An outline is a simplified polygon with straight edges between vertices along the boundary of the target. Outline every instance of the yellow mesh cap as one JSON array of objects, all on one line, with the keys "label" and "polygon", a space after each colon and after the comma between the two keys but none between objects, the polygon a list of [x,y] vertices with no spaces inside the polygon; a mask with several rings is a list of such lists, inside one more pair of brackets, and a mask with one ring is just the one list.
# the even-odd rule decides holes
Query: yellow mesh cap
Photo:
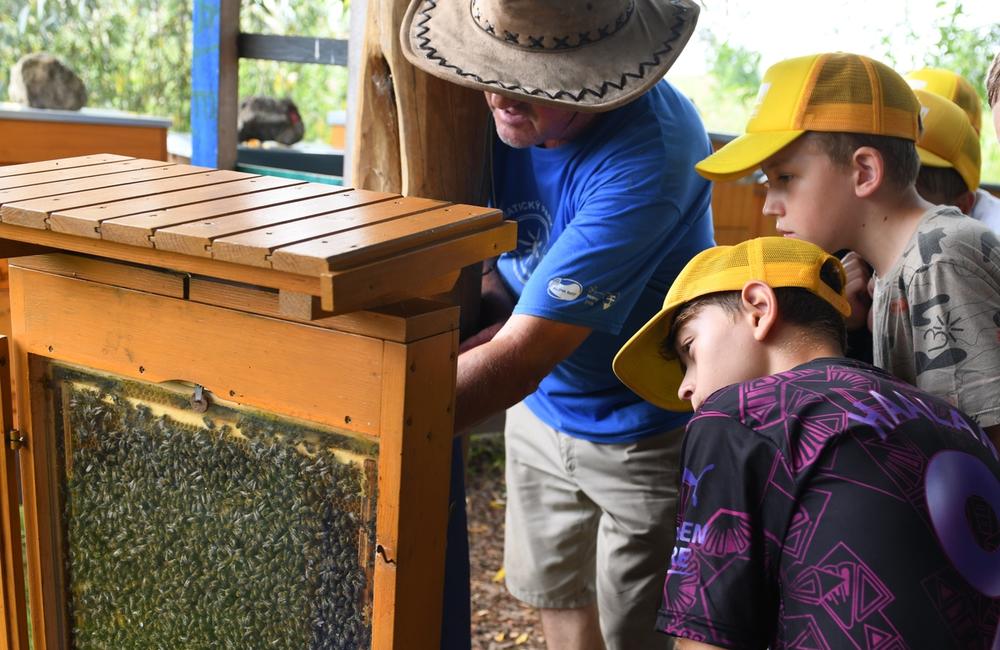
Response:
[{"label": "yellow mesh cap", "polygon": [[826,53],[790,59],[777,63],[766,71],[745,133],[696,165],[697,171],[711,180],[730,180],[744,176],[807,131],[840,132],[890,136],[916,141],[919,131],[919,104],[904,79],[888,66],[864,56],[844,53]]},{"label": "yellow mesh cap", "polygon": [[[703,251],[692,259],[678,275],[666,296],[661,310],[651,319],[622,347],[613,360],[613,370],[621,381],[640,397],[664,409],[675,411],[690,411],[690,403],[677,395],[683,376],[679,360],[665,358],[661,353],[661,346],[670,331],[677,309],[694,299],[713,293],[742,290],[747,281],[760,280],[773,288],[796,287],[807,289],[828,302],[845,318],[850,314],[850,307],[843,293],[846,278],[839,260],[815,245],[802,240],[777,237],[762,237],[731,246],[719,246]],[[834,292],[820,277],[822,267],[831,259],[840,271],[842,289],[840,293]]]},{"label": "yellow mesh cap", "polygon": [[924,129],[916,144],[922,166],[954,168],[960,175],[970,191],[974,191],[979,187],[980,179],[981,155],[979,138],[964,112],[956,105],[942,97],[927,91],[915,90],[914,92],[922,106],[921,112]]},{"label": "yellow mesh cap", "polygon": [[981,100],[972,84],[960,75],[949,70],[937,68],[925,68],[908,73],[905,78],[913,90],[923,90],[945,98],[959,106],[966,114],[974,130],[979,134],[981,130],[982,114]]}]

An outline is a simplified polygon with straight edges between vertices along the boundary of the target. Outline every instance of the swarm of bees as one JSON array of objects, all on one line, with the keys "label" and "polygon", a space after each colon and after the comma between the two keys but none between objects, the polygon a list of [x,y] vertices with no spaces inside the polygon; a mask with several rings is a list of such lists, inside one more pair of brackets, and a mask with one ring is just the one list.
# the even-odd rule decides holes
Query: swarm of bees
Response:
[{"label": "swarm of bees", "polygon": [[175,393],[152,385],[94,375],[68,366],[53,366],[58,445],[66,471],[63,486],[68,595],[74,648],[231,648],[350,649],[370,647],[375,523],[375,444],[348,435],[214,405],[202,419],[173,417],[169,414],[186,403]]}]

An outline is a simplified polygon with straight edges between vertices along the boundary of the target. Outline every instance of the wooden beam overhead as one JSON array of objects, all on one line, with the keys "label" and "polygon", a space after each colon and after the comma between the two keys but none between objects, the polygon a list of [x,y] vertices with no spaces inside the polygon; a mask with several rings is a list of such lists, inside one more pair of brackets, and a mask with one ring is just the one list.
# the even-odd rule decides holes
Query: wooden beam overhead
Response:
[{"label": "wooden beam overhead", "polygon": [[300,63],[307,63],[346,66],[348,62],[348,44],[346,40],[323,38],[261,34],[240,33],[238,37],[238,57]]}]

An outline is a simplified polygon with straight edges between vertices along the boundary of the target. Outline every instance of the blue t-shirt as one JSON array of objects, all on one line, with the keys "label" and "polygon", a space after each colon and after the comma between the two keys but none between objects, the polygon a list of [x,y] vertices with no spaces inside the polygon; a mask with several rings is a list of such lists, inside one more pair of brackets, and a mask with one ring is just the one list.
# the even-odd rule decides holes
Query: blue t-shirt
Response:
[{"label": "blue t-shirt", "polygon": [[694,165],[712,152],[708,137],[692,103],[664,80],[636,101],[602,115],[581,135],[560,147],[515,149],[497,141],[494,156],[496,206],[518,223],[518,249],[500,256],[497,268],[509,289],[519,298],[514,312],[593,328],[593,332],[570,357],[557,365],[525,403],[546,424],[569,435],[597,442],[627,442],[684,425],[689,414],[667,412],[642,400],[619,381],[611,369],[612,359],[624,342],[660,308],[668,288],[690,257],[713,245],[710,184],[695,172]]}]

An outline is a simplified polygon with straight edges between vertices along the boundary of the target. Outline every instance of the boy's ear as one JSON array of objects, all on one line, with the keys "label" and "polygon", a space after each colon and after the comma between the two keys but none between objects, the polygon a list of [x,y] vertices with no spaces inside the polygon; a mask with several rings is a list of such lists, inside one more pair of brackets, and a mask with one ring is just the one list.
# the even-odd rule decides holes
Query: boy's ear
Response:
[{"label": "boy's ear", "polygon": [[870,196],[881,187],[885,176],[885,162],[881,153],[873,147],[865,146],[857,148],[852,157],[852,168],[855,193],[858,198],[866,198]]},{"label": "boy's ear", "polygon": [[966,191],[956,197],[953,203],[957,207],[966,215],[971,215],[974,206],[976,201],[976,194],[971,191]]},{"label": "boy's ear", "polygon": [[778,308],[777,299],[773,289],[767,284],[758,280],[751,280],[746,283],[741,292],[741,301],[745,318],[752,329],[754,338],[762,343],[772,331],[778,321]]}]

